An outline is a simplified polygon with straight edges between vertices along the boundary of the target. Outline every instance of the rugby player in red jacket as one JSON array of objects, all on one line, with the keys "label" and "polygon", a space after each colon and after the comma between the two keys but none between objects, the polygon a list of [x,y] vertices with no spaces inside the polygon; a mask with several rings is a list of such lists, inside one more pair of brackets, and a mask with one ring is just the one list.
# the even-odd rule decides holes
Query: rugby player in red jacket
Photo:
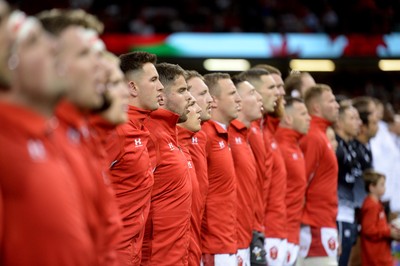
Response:
[{"label": "rugby player in red jacket", "polygon": [[151,192],[154,181],[146,144],[148,140],[149,132],[143,125],[143,121],[148,118],[151,111],[158,109],[158,98],[163,88],[154,65],[156,61],[156,56],[145,52],[135,52],[121,55],[121,67],[125,74],[124,82],[129,86],[128,95],[128,122],[116,128],[107,138],[106,148],[108,156],[108,166],[110,167],[111,181],[114,190],[124,226],[121,240],[118,244],[118,259],[121,265],[140,265],[142,245],[145,225],[150,209]]},{"label": "rugby player in red jacket", "polygon": [[278,143],[284,159],[287,175],[286,201],[287,221],[287,225],[288,255],[284,265],[293,265],[296,261],[299,251],[299,240],[301,220],[306,185],[305,166],[304,157],[299,145],[299,141],[302,136],[308,132],[310,120],[307,109],[303,101],[299,98],[292,98],[290,97],[285,99],[285,113],[276,132],[275,137]]},{"label": "rugby player in red jacket", "polygon": [[266,254],[264,246],[264,241],[265,237],[264,233],[265,229],[264,224],[264,219],[266,204],[266,200],[268,196],[268,191],[264,188],[269,188],[269,183],[271,179],[271,173],[272,163],[268,155],[270,151],[266,152],[266,146],[264,142],[262,131],[260,125],[260,120],[252,121],[248,136],[248,140],[256,160],[257,166],[257,181],[256,185],[257,191],[255,196],[254,211],[253,238],[250,247],[251,257],[250,257],[252,265],[258,266],[259,265],[263,266],[266,265]]},{"label": "rugby player in red jacket", "polygon": [[201,227],[202,215],[204,207],[203,200],[200,190],[199,182],[196,173],[195,165],[192,159],[189,148],[192,144],[192,139],[196,133],[201,129],[201,108],[193,97],[188,107],[189,112],[188,115],[188,119],[183,123],[178,124],[178,137],[181,148],[187,159],[188,168],[192,187],[192,199],[191,216],[190,239],[189,248],[188,265],[200,265],[201,257],[200,235]]},{"label": "rugby player in red jacket", "polygon": [[237,241],[238,253],[237,251],[238,262],[244,265],[250,265],[250,244],[252,240],[254,220],[256,193],[257,195],[257,166],[254,155],[248,141],[248,134],[251,122],[261,118],[262,99],[252,84],[239,76],[232,77],[232,79],[241,98],[241,108],[237,119],[233,120],[228,128],[229,140],[229,144],[231,148],[235,168],[237,188]]},{"label": "rugby player in red jacket", "polygon": [[[206,146],[207,137],[204,131],[200,130],[193,136],[192,143],[189,147],[193,162],[195,166],[198,180],[199,180],[200,192],[202,196],[203,205],[205,205],[205,202],[208,190],[208,176],[207,169]],[[212,98],[210,94],[207,86],[204,81],[204,77],[197,72],[193,70],[189,71],[186,71],[186,78],[187,82],[191,95],[195,98],[197,103],[201,109],[201,122],[203,123],[211,119],[211,110]]]},{"label": "rugby player in red jacket", "polygon": [[276,112],[278,106],[282,103],[281,98],[278,98],[277,105],[273,113],[271,113],[264,117],[264,138],[266,143],[270,142],[273,159],[272,170],[271,176],[272,177],[269,189],[265,219],[265,229],[266,241],[265,246],[267,253],[267,257],[268,265],[280,265],[285,262],[287,255],[287,217],[285,200],[286,190],[286,170],[283,157],[278,144],[275,138],[275,133],[281,118],[271,116]]},{"label": "rugby player in red jacket", "polygon": [[[116,126],[124,123],[128,121],[128,116],[127,112],[128,108],[128,96],[129,98],[128,87],[124,75],[120,67],[120,59],[110,52],[104,51],[103,55],[108,64],[110,71],[107,78],[105,96],[109,100],[109,105],[107,109],[99,113],[95,113],[89,117],[89,123],[92,130],[92,136],[94,140],[95,146],[100,145],[101,147],[101,154],[98,154],[101,165],[109,170],[109,163],[108,155],[105,149],[107,142],[108,135],[116,128]],[[96,150],[99,151],[98,147]]]},{"label": "rugby player in red jacket", "polygon": [[[1,68],[0,107],[1,111],[0,122],[2,126],[0,137],[1,205],[1,217],[2,233],[0,265],[98,265],[95,247],[87,227],[86,215],[79,185],[70,167],[65,161],[54,134],[57,122],[52,116],[56,105],[63,94],[65,87],[58,86],[58,78],[55,72],[57,50],[54,41],[43,30],[38,21],[33,18],[27,18],[21,11],[14,11],[9,17],[7,4],[0,0],[0,11],[2,18],[0,25],[0,54],[8,54],[17,61],[8,61],[9,70]],[[5,66],[6,62],[2,61],[0,66]],[[13,47],[12,51],[6,49]]]},{"label": "rugby player in red jacket", "polygon": [[[201,260],[202,251],[201,250],[201,225],[203,217],[208,189],[208,175],[207,168],[206,145],[207,138],[206,133],[202,130],[196,130],[191,139],[187,149],[189,150],[196,174],[198,186],[198,189],[195,188],[195,181],[191,183],[193,184],[192,195],[191,240],[189,246],[189,265],[199,265]],[[194,98],[201,109],[200,118],[202,123],[209,120],[211,117],[211,107],[212,99],[207,86],[204,82],[204,78],[197,72],[192,70],[190,71],[186,71],[185,75],[189,91]]]},{"label": "rugby player in red jacket", "polygon": [[283,87],[279,92],[272,74],[265,69],[255,68],[242,73],[255,87],[263,99],[264,119],[262,125],[265,145],[268,152],[271,168],[271,181],[267,183],[270,185],[264,189],[267,193],[264,221],[265,231],[265,250],[267,253],[267,258],[268,264],[275,265],[282,265],[286,258],[286,208],[284,198],[286,187],[286,172],[282,156],[273,135],[280,120],[269,116],[268,113],[274,113],[277,109],[281,110],[282,106],[275,104],[279,96],[284,96]]},{"label": "rugby player in red jacket", "polygon": [[213,73],[204,75],[206,83],[213,98],[211,119],[203,124],[202,129],[207,133],[207,147],[206,145],[208,169],[209,186],[202,226],[202,248],[203,254],[202,261],[205,266],[211,265],[222,266],[237,266],[237,261],[236,257],[237,249],[237,229],[236,224],[237,210],[236,179],[231,151],[229,147],[227,127],[233,119],[237,118],[240,107],[240,98],[229,74],[223,73]]},{"label": "rugby player in red jacket", "polygon": [[[66,87],[66,98],[57,106],[56,115],[60,122],[57,132],[57,137],[61,149],[75,174],[82,190],[82,196],[85,202],[85,208],[87,212],[88,226],[97,248],[99,264],[104,265],[111,265],[116,264],[116,245],[119,240],[121,225],[119,213],[109,181],[108,175],[105,166],[99,166],[99,161],[90,132],[88,121],[89,114],[95,111],[100,110],[102,106],[108,106],[104,96],[106,79],[110,70],[102,55],[102,46],[92,28],[102,24],[88,14],[83,17],[80,11],[57,10],[59,11],[45,11],[38,16],[47,30],[55,35],[60,43],[59,63],[56,70],[62,74],[60,84]],[[95,25],[91,23],[90,19],[94,20]]]},{"label": "rugby player in red jacket", "polygon": [[338,235],[336,224],[336,218],[338,205],[337,192],[338,165],[335,154],[326,135],[326,131],[327,127],[337,120],[339,106],[331,89],[328,85],[322,84],[317,84],[309,89],[305,95],[304,100],[311,118],[311,124],[308,134],[303,137],[300,142],[300,146],[304,154],[306,165],[306,171],[307,185],[305,197],[306,198],[303,210],[301,234],[300,239],[300,257],[305,258],[305,261],[314,262],[320,265],[331,263],[336,266],[337,262]]},{"label": "rugby player in red jacket", "polygon": [[150,114],[150,118],[145,125],[150,130],[150,138],[147,145],[152,165],[154,177],[154,183],[152,191],[150,212],[145,235],[146,249],[151,246],[151,253],[146,251],[150,256],[145,258],[143,253],[142,265],[188,265],[188,252],[192,194],[192,190],[186,158],[179,146],[177,135],[177,123],[186,121],[188,112],[187,108],[191,98],[184,75],[184,71],[180,66],[166,63],[161,63],[156,65],[160,80],[164,87],[164,90],[160,97],[160,108]]},{"label": "rugby player in red jacket", "polygon": [[271,175],[272,177],[269,190],[267,204],[268,207],[265,216],[265,221],[269,224],[266,227],[266,244],[265,248],[267,252],[267,260],[269,265],[285,265],[285,261],[287,256],[287,243],[286,216],[287,218],[285,201],[283,195],[286,194],[286,171],[283,158],[276,140],[275,135],[281,117],[283,117],[285,100],[284,101],[285,90],[281,72],[276,68],[270,65],[263,64],[256,66],[268,71],[273,79],[275,83],[277,91],[277,100],[273,112],[268,112],[268,116],[264,116],[264,138],[269,138],[271,146],[271,150],[273,158],[272,170]]}]

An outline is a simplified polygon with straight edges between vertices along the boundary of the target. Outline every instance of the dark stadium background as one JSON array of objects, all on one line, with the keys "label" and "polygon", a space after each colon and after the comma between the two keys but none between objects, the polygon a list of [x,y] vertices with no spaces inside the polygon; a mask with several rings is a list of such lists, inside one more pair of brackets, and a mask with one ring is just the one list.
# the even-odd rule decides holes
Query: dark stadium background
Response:
[{"label": "dark stadium background", "polygon": [[[55,8],[81,8],[97,16],[105,25],[104,36],[115,34],[136,35],[150,36],[156,34],[168,34],[176,32],[249,33],[324,33],[334,36],[339,34],[362,36],[364,41],[360,42],[360,51],[372,43],[368,41],[383,35],[400,32],[400,0],[285,0],[186,0],[164,1],[159,0],[111,1],[102,0],[22,1],[8,1],[13,5],[32,15],[46,9]],[[311,72],[317,82],[330,84],[336,94],[342,94],[350,96],[365,95],[370,95],[392,103],[397,111],[400,111],[400,71],[383,72],[378,67],[378,56],[361,55],[333,59],[337,67],[334,72]],[[179,64],[186,69],[195,69],[204,74],[205,70],[202,65],[204,58],[182,58],[167,56],[159,56],[159,62],[166,61]],[[264,63],[274,65],[280,69],[285,77],[290,70],[289,65],[290,57],[281,57],[277,58],[249,58],[251,64]]]}]

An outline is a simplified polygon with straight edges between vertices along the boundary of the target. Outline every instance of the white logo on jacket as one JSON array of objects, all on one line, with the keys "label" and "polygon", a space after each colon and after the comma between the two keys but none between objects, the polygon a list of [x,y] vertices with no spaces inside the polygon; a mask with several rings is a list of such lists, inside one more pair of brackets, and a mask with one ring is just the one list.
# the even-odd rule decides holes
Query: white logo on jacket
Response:
[{"label": "white logo on jacket", "polygon": [[223,149],[225,147],[225,143],[226,142],[222,141],[217,142],[219,143],[220,149]]},{"label": "white logo on jacket", "polygon": [[236,144],[242,144],[242,140],[241,137],[235,137],[235,140]]},{"label": "white logo on jacket", "polygon": [[168,143],[168,145],[171,151],[173,151],[175,148],[173,144],[172,143]]},{"label": "white logo on jacket", "polygon": [[135,147],[139,147],[143,146],[142,143],[141,139],[140,138],[136,138],[135,140],[134,138]]},{"label": "white logo on jacket", "polygon": [[44,160],[46,157],[46,152],[45,148],[43,144],[40,140],[28,140],[27,147],[29,154],[32,159],[33,160],[37,161],[40,160]]},{"label": "white logo on jacket", "polygon": [[198,138],[196,137],[192,137],[192,144],[198,144]]},{"label": "white logo on jacket", "polygon": [[271,146],[273,150],[276,150],[278,146],[276,142],[272,141],[274,142],[271,142]]}]

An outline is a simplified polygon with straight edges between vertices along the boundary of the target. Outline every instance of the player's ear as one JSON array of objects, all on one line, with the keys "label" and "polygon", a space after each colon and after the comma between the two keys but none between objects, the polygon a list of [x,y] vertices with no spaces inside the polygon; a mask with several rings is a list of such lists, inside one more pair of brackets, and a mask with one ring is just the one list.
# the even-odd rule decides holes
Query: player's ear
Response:
[{"label": "player's ear", "polygon": [[129,81],[128,84],[129,90],[129,94],[134,97],[137,97],[138,95],[138,88],[135,82],[133,81]]}]

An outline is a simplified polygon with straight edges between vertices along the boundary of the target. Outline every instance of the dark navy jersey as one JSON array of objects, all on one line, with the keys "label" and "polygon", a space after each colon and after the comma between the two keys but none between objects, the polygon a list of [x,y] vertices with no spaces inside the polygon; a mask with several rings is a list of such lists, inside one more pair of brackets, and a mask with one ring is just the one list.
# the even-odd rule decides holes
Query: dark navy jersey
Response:
[{"label": "dark navy jersey", "polygon": [[350,207],[354,207],[354,201],[353,188],[357,178],[359,178],[362,174],[361,165],[358,160],[357,153],[354,149],[350,142],[346,143],[340,136],[336,136],[338,147],[336,153],[339,168],[338,179],[338,193],[339,205],[344,205]]},{"label": "dark navy jersey", "polygon": [[361,208],[363,202],[367,194],[364,183],[362,175],[362,171],[368,169],[373,168],[373,159],[371,149],[369,143],[365,144],[362,143],[357,140],[350,141],[350,145],[356,153],[356,158],[359,163],[361,167],[361,174],[356,178],[355,183],[353,189],[353,195],[356,208]]},{"label": "dark navy jersey", "polygon": [[357,159],[359,162],[361,166],[362,171],[363,171],[367,169],[373,168],[373,161],[371,148],[369,144],[369,143],[365,145],[357,140],[352,140],[350,143],[353,149],[357,154]]}]

